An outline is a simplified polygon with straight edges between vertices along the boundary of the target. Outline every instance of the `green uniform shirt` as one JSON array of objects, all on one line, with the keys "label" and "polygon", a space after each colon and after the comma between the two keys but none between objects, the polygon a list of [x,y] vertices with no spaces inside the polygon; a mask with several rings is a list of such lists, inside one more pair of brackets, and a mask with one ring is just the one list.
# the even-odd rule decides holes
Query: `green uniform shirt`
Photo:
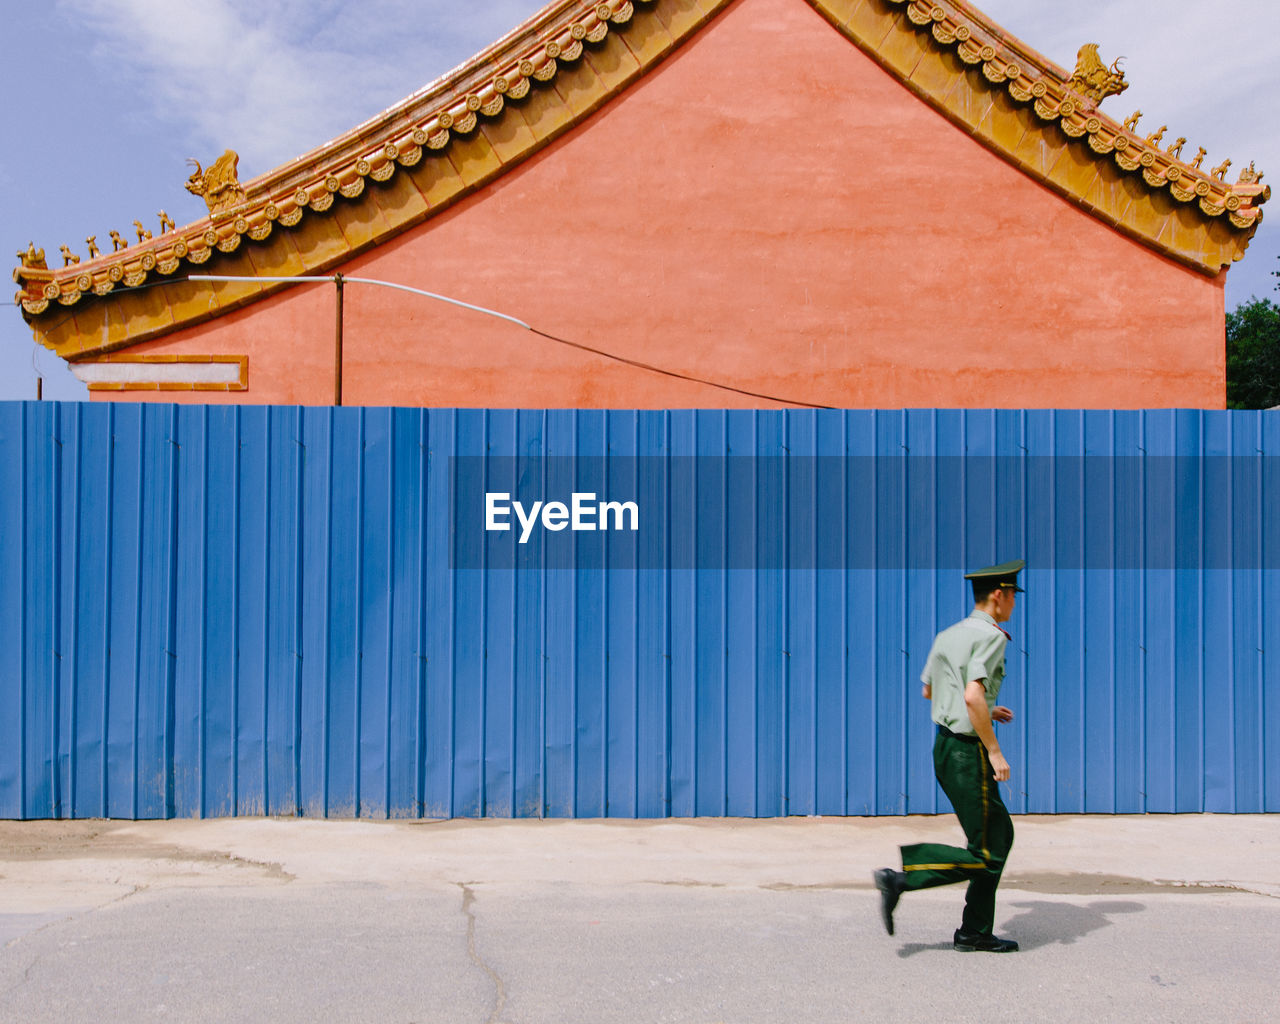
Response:
[{"label": "green uniform shirt", "polygon": [[966,684],[971,681],[982,681],[989,710],[994,707],[1005,673],[1005,652],[1008,636],[987,613],[975,610],[969,617],[937,634],[921,675],[921,681],[931,686],[932,721],[958,734],[976,735],[964,699]]}]

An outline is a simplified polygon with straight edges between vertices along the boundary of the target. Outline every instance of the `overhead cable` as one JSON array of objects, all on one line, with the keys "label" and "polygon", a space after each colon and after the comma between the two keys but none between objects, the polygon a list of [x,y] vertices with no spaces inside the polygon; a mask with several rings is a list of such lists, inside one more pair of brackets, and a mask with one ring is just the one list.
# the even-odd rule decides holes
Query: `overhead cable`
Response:
[{"label": "overhead cable", "polygon": [[746,396],[805,408],[830,409],[830,406],[753,391],[667,369],[563,338],[536,328],[513,316],[446,296],[410,286],[381,280],[338,275],[328,276],[248,277],[209,275],[189,275],[188,280],[236,282],[336,283],[339,276],[342,281],[383,286],[424,296],[509,322],[551,341],[640,369]]}]

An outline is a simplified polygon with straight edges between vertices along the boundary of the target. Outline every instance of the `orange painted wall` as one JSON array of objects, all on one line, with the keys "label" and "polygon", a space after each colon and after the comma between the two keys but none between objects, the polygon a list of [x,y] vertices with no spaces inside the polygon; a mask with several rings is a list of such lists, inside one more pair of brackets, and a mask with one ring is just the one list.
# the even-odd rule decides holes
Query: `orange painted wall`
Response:
[{"label": "orange painted wall", "polygon": [[[1017,171],[909,93],[800,0],[741,0],[675,55],[580,127],[464,202],[342,268],[343,273],[406,283],[507,312],[551,333],[673,370],[776,396],[842,407],[1224,407],[1223,275],[1210,280],[1121,235]],[[344,398],[347,404],[519,407],[767,407],[772,403],[639,370],[562,346],[514,327],[407,294],[351,284],[347,287]],[[225,397],[241,402],[329,404],[333,394],[333,288],[310,285],[130,351],[249,354],[249,391]],[[165,391],[157,401],[210,399]]]}]

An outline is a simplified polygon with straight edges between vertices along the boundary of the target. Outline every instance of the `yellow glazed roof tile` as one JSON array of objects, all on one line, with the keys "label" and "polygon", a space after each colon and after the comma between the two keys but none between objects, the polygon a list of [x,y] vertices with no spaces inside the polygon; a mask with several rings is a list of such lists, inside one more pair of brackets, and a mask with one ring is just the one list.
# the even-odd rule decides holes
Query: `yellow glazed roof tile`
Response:
[{"label": "yellow glazed roof tile", "polygon": [[502,162],[507,163],[517,161],[536,141],[523,120],[515,117],[507,117],[499,121],[482,125],[480,130]]},{"label": "yellow glazed roof tile", "polygon": [[944,93],[939,97],[939,101],[947,110],[954,120],[971,131],[981,124],[991,109],[993,101],[989,90],[974,87],[975,83],[969,80],[973,72],[952,55],[948,58],[948,62],[954,69],[954,74]]},{"label": "yellow glazed roof tile", "polygon": [[671,0],[655,6],[656,12],[670,35],[677,40],[682,39],[690,34],[703,24],[710,17],[696,0]]},{"label": "yellow glazed roof tile", "polygon": [[470,137],[457,143],[450,147],[449,158],[462,181],[469,186],[476,185],[492,177],[503,168],[503,164],[493,147],[484,135],[477,132]]},{"label": "yellow glazed roof tile", "polygon": [[622,37],[616,34],[610,34],[599,49],[586,51],[585,63],[590,65],[598,80],[609,90],[617,89],[642,73],[643,69],[639,61],[626,45]]},{"label": "yellow glazed roof tile", "polygon": [[870,52],[876,52],[882,43],[899,28],[900,15],[877,0],[860,0],[841,18],[835,12],[834,8],[841,5],[823,4],[817,8],[838,26],[861,48]]},{"label": "yellow glazed roof tile", "polygon": [[429,209],[427,198],[420,191],[410,175],[396,175],[378,189],[371,191],[369,200],[377,205],[389,230],[395,232],[420,221],[426,216]]},{"label": "yellow glazed roof tile", "polygon": [[659,60],[677,45],[677,39],[671,33],[652,7],[637,9],[635,19],[637,31],[625,33],[622,38],[629,51],[641,66],[647,66]]}]

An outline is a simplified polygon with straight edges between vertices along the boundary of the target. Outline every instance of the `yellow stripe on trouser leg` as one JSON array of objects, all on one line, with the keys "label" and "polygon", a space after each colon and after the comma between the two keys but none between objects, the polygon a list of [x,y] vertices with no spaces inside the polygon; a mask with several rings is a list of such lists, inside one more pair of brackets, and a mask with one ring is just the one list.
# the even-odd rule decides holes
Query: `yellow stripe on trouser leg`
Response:
[{"label": "yellow stripe on trouser leg", "polygon": [[954,809],[969,843],[966,849],[935,843],[923,843],[901,847],[907,891],[967,881],[969,885],[961,928],[968,932],[990,933],[993,929],[996,890],[1013,840],[1012,821],[995,784],[985,749],[977,742],[939,734],[934,745],[935,774]]}]

